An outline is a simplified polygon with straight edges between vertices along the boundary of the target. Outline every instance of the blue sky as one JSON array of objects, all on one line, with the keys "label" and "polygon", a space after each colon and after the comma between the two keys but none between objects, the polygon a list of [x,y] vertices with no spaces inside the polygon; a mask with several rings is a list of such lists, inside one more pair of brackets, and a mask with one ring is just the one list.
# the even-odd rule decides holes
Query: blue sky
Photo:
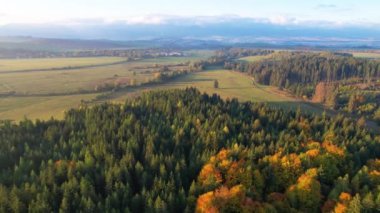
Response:
[{"label": "blue sky", "polygon": [[380,24],[380,0],[363,0],[359,1],[355,0],[295,0],[0,0],[1,5],[0,10],[0,24],[19,23],[35,23],[64,22],[72,23],[75,20],[102,20],[111,22],[114,21],[132,20],[132,22],[149,22],[160,23],[162,20],[161,16],[182,16],[186,17],[201,16],[214,16],[233,15],[258,19],[266,19],[275,24],[328,22],[340,24]]}]

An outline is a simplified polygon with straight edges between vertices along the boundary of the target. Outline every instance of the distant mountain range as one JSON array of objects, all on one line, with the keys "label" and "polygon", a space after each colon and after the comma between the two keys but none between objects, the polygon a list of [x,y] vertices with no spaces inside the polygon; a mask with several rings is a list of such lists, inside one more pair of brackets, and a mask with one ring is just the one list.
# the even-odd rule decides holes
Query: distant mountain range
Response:
[{"label": "distant mountain range", "polygon": [[[163,19],[147,19],[151,21],[140,20],[108,23],[100,21],[81,21],[73,23],[41,24],[12,24],[0,26],[0,48],[14,48],[19,46],[25,48],[43,47],[55,49],[60,48],[66,49],[75,48],[79,49],[104,48],[127,48],[140,47],[145,45],[152,46],[170,45],[175,46],[205,46],[236,45],[271,46],[295,46],[365,48],[380,48],[380,28],[372,26],[346,25],[338,25],[330,23],[274,23],[263,20],[231,17],[222,18],[186,19],[177,19],[173,18]],[[25,41],[30,46],[25,46]]]}]

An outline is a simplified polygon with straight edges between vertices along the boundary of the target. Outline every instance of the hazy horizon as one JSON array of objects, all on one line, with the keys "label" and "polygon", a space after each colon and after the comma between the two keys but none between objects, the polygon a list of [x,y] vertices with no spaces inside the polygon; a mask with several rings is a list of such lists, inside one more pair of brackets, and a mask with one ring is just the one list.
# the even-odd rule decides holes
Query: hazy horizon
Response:
[{"label": "hazy horizon", "polygon": [[331,1],[307,1],[299,0],[279,1],[273,0],[269,1],[259,0],[248,1],[242,0],[223,2],[213,0],[209,1],[196,0],[192,2],[167,0],[161,1],[141,1],[143,2],[112,0],[108,1],[70,0],[65,1],[49,0],[39,0],[35,1],[15,0],[3,5],[0,9],[0,36],[26,36],[50,38],[126,40],[155,39],[160,38],[189,38],[246,42],[282,39],[301,39],[313,40],[324,39],[344,41],[349,40],[356,40],[375,41],[380,40],[380,16],[376,9],[380,7],[380,2],[373,0],[367,0],[361,3],[352,0],[344,1],[337,0]]}]

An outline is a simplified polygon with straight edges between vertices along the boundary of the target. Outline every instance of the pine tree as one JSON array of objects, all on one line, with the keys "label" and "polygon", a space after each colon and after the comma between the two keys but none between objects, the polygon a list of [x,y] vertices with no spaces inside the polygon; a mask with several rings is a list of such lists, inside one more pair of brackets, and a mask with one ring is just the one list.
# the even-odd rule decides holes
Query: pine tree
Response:
[{"label": "pine tree", "polygon": [[349,213],[360,213],[362,209],[361,201],[360,196],[358,193],[351,201],[349,204],[346,212]]}]

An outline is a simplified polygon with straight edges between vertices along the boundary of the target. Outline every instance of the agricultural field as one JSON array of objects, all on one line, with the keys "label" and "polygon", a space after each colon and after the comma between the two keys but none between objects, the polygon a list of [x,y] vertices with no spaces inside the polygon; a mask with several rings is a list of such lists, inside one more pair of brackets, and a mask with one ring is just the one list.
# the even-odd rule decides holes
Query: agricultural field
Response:
[{"label": "agricultural field", "polygon": [[[209,57],[213,52],[199,51],[189,52],[185,57],[171,57],[148,59],[112,64],[103,64],[117,62],[122,58],[101,58],[100,63],[93,58],[80,58],[78,62],[70,63],[73,59],[34,59],[20,60],[25,64],[19,65],[15,62],[7,62],[8,70],[18,70],[27,68],[32,69],[45,69],[66,66],[72,67],[98,64],[102,66],[96,66],[77,68],[71,68],[64,70],[52,70],[21,72],[0,72],[0,119],[20,120],[26,117],[32,119],[47,119],[54,117],[59,119],[63,117],[65,110],[78,107],[81,103],[92,104],[106,102],[122,103],[128,98],[134,97],[145,91],[177,88],[196,87],[201,91],[211,94],[216,93],[225,98],[237,98],[242,101],[265,102],[273,106],[289,109],[296,109],[301,107],[303,111],[313,112],[321,112],[321,108],[288,95],[288,94],[273,87],[255,84],[250,77],[241,73],[225,70],[218,67],[212,67],[206,71],[194,72],[157,84],[123,88],[112,92],[101,90],[102,87],[119,85],[139,85],[152,80],[160,69],[167,69],[171,71],[179,71],[188,69],[187,62],[195,61]],[[214,80],[219,81],[219,88],[214,88]],[[50,61],[43,65],[43,60]],[[16,64],[13,68],[11,63]]]},{"label": "agricultural field", "polygon": [[[169,82],[152,86],[147,86],[136,89],[129,89],[115,93],[110,98],[111,101],[116,102],[122,102],[127,98],[137,96],[139,93],[151,90],[170,89],[178,88],[195,87],[201,91],[210,94],[216,93],[226,99],[236,98],[240,101],[265,102],[273,106],[288,109],[292,109],[294,110],[300,107],[306,112],[317,113],[322,112],[321,108],[311,104],[305,103],[272,86],[260,85],[256,83],[254,84],[252,79],[247,75],[237,72],[215,68],[206,71],[191,73]],[[214,88],[214,80],[219,81],[219,88]]]},{"label": "agricultural field", "polygon": [[158,71],[164,68],[168,70],[167,72],[187,70],[188,66],[185,63],[198,60],[210,55],[212,51],[193,51],[186,54],[186,57],[168,57],[126,62],[124,58],[114,57],[68,58],[42,59],[14,59],[0,60],[0,119],[20,120],[26,117],[33,119],[48,119],[52,116],[58,118],[62,118],[65,110],[74,107],[78,107],[82,101],[90,102],[101,97],[104,90],[109,90],[109,88],[104,89],[104,87],[115,87],[115,85],[138,85],[149,81],[155,78]]},{"label": "agricultural field", "polygon": [[57,69],[61,69],[73,67],[79,67],[94,66],[113,63],[121,62],[127,59],[120,57],[79,57],[77,58],[53,58],[31,59],[0,59],[0,72],[21,71],[36,70]]},{"label": "agricultural field", "polygon": [[380,59],[380,52],[354,52],[352,53],[354,57],[361,58],[379,59]]},{"label": "agricultural field", "polygon": [[36,96],[28,97],[0,97],[0,120],[8,119],[12,120],[19,121],[25,118],[33,119],[47,120],[53,117],[58,119],[62,119],[65,111],[71,108],[76,108],[80,106],[82,100],[90,100],[95,98],[98,94],[94,93],[94,94],[66,95],[68,96],[54,96],[34,97]]},{"label": "agricultural field", "polygon": [[[27,72],[14,72],[0,73],[0,94],[34,95],[49,94],[68,94],[88,92],[94,92],[107,85],[114,85],[118,84],[122,85],[131,84],[137,84],[146,82],[154,78],[154,74],[157,70],[161,69],[164,63],[170,70],[181,70],[186,69],[187,66],[179,64],[191,60],[190,57],[181,58],[177,57],[178,58],[150,59],[101,66],[68,69],[64,70],[50,70]],[[31,66],[35,63],[33,62]]]}]

